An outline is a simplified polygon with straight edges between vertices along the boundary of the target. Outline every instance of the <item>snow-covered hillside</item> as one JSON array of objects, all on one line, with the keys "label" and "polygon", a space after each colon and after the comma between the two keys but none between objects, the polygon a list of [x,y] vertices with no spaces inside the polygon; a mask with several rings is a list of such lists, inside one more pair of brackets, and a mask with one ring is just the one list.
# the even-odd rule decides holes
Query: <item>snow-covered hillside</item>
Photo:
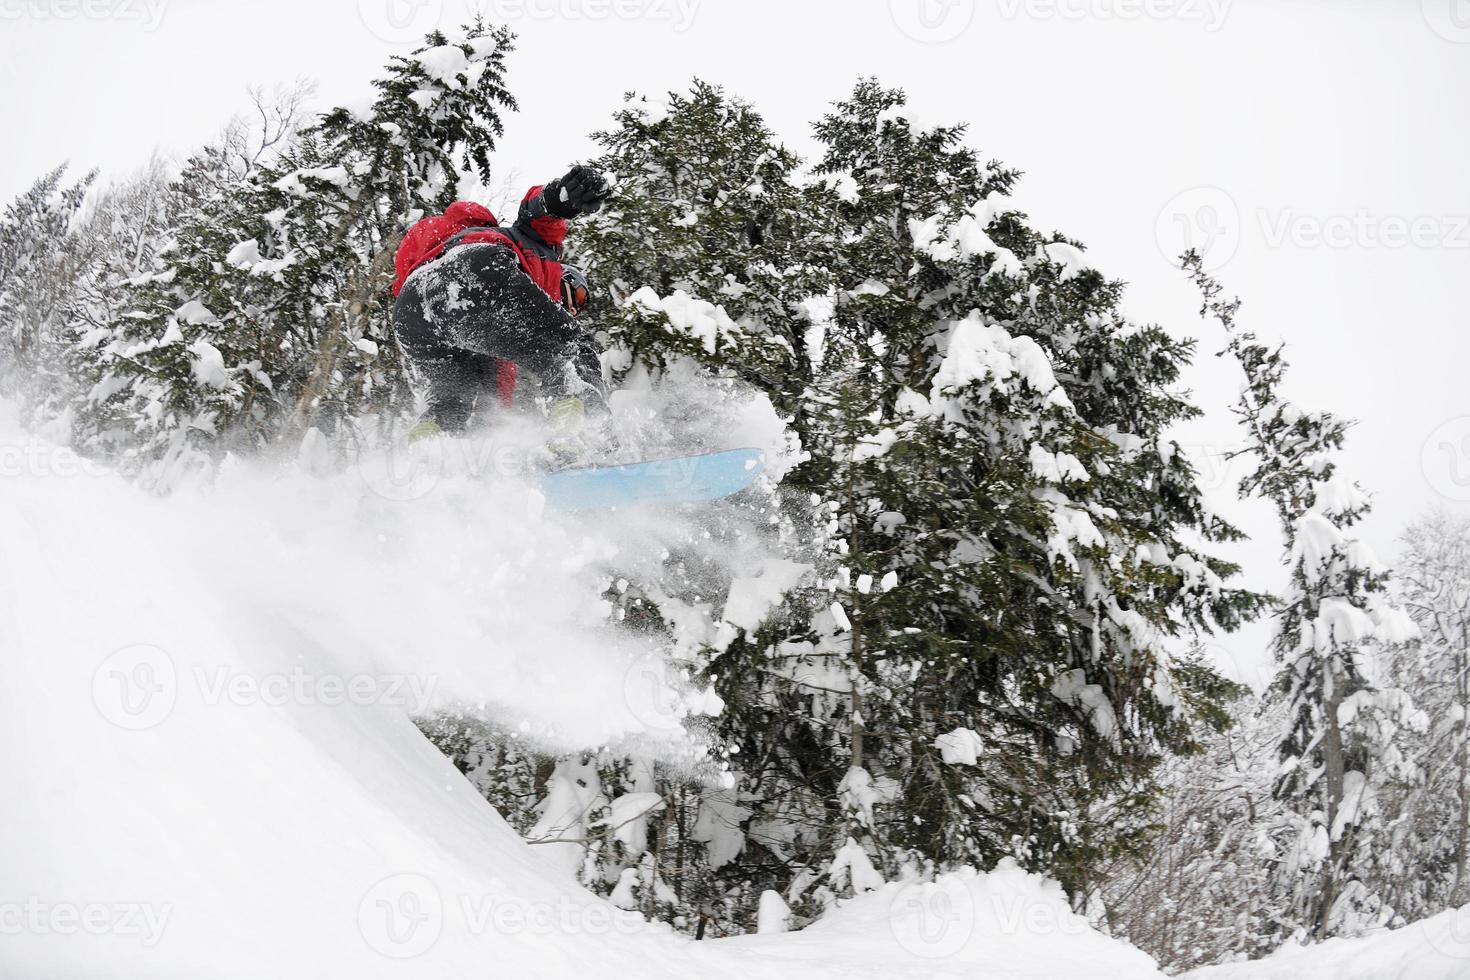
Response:
[{"label": "snow-covered hillside", "polygon": [[1269,957],[1259,961],[1204,968],[1185,975],[1192,980],[1461,980],[1470,975],[1470,905],[1399,928],[1356,939],[1331,939],[1308,948],[1289,944]]},{"label": "snow-covered hillside", "polygon": [[0,434],[5,545],[0,551],[0,624],[6,670],[0,705],[5,724],[6,833],[0,837],[0,975],[26,980],[101,977],[773,977],[1158,977],[1149,957],[1087,928],[1051,883],[1009,867],[922,885],[893,883],[857,899],[808,931],[696,943],[614,908],[580,887],[543,849],[526,845],[410,721],[410,713],[446,703],[480,703],[545,743],[570,747],[636,737],[692,764],[701,752],[670,719],[687,710],[714,710],[698,692],[627,683],[628,676],[662,678],[641,666],[649,650],[614,640],[579,598],[609,548],[634,546],[615,529],[561,523],[538,513],[524,486],[463,476],[395,502],[360,471],[331,477],[231,469],[212,492],[186,490],[161,501],[6,422]]}]

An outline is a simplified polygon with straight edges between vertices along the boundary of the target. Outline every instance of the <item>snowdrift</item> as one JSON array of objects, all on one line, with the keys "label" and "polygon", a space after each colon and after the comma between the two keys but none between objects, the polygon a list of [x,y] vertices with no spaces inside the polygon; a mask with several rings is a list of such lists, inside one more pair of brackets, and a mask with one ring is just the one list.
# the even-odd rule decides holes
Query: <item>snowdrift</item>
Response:
[{"label": "snowdrift", "polygon": [[991,873],[959,872],[925,883],[891,883],[854,899],[801,933],[749,936],[707,944],[722,958],[733,951],[753,976],[982,978],[998,980],[1130,980],[1163,977],[1150,957],[1125,943],[1101,935],[1071,909],[1057,884],[1004,862]]},{"label": "snowdrift", "polygon": [[1333,939],[1307,947],[1289,945],[1261,960],[1203,968],[1184,975],[1192,980],[1463,980],[1470,975],[1470,905],[1402,927],[1355,939]]},{"label": "snowdrift", "polygon": [[0,421],[0,644],[7,675],[0,689],[6,821],[0,840],[0,976],[25,980],[102,978],[653,977],[1159,977],[1148,956],[1089,930],[1050,883],[1010,867],[922,884],[893,883],[855,900],[808,931],[696,943],[615,908],[578,886],[543,850],[526,844],[412,725],[411,714],[445,704],[483,703],[553,746],[637,739],[693,761],[702,750],[683,736],[677,718],[713,707],[666,677],[662,693],[626,683],[650,651],[612,640],[585,599],[609,548],[630,547],[626,536],[540,515],[522,486],[467,479],[397,503],[366,491],[361,473],[332,477],[228,471],[212,491],[184,491],[163,501],[28,435]]}]

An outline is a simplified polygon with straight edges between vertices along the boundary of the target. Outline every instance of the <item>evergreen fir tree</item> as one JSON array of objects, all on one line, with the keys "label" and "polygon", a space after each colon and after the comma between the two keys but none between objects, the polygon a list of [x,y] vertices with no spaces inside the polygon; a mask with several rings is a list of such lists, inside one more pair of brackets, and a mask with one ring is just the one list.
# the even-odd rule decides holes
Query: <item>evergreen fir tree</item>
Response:
[{"label": "evergreen fir tree", "polygon": [[730,876],[781,891],[806,912],[913,864],[989,864],[1007,854],[1058,875],[1079,896],[1089,889],[1089,867],[1115,850],[1141,846],[1154,791],[1149,774],[1166,753],[1195,751],[1198,725],[1220,719],[1220,691],[1209,670],[1175,670],[1164,646],[1184,630],[1234,627],[1261,607],[1261,597],[1225,586],[1234,568],[1184,543],[1189,535],[1227,541],[1238,533],[1205,511],[1190,468],[1163,431],[1197,411],[1172,389],[1192,347],[1117,314],[1121,287],[1088,268],[1076,244],[1032,230],[1004,198],[1017,176],[963,146],[961,127],[926,129],[905,118],[902,95],[866,81],[817,128],[827,153],[809,178],[749,107],[702,83],[659,108],[631,98],[598,161],[621,178],[616,199],[580,236],[582,255],[609,289],[598,310],[613,348],[609,360],[623,372],[670,372],[687,360],[756,385],[787,415],[808,459],[784,480],[786,528],[818,551],[820,571],[759,629],[737,631],[707,658],[726,707],[720,731],[739,748],[744,853]]},{"label": "evergreen fir tree", "polygon": [[1387,857],[1381,795],[1392,781],[1414,777],[1414,761],[1406,750],[1406,736],[1425,722],[1407,694],[1375,685],[1374,651],[1413,638],[1414,626],[1388,595],[1388,571],[1351,529],[1370,511],[1370,498],[1359,485],[1340,473],[1334,455],[1341,450],[1350,423],[1329,413],[1306,412],[1289,402],[1281,389],[1287,365],[1282,347],[1269,348],[1235,324],[1240,302],[1220,299],[1221,286],[1204,272],[1198,254],[1189,253],[1184,263],[1204,295],[1204,312],[1217,318],[1227,331],[1227,350],[1247,376],[1237,411],[1248,432],[1257,466],[1241,483],[1241,495],[1260,495],[1275,505],[1287,544],[1291,584],[1280,609],[1275,648],[1281,666],[1273,692],[1287,704],[1287,729],[1282,735],[1276,792],[1296,813],[1298,840],[1283,867],[1300,928],[1315,938],[1354,933],[1393,920],[1393,910],[1373,888],[1375,863]]},{"label": "evergreen fir tree", "polygon": [[[192,158],[179,180],[182,212],[148,274],[133,281],[128,307],[100,348],[106,356],[83,422],[84,437],[159,483],[208,467],[224,450],[253,449],[314,426],[337,430],[363,413],[392,411],[408,394],[385,308],[400,227],[455,200],[460,173],[468,168],[487,181],[490,153],[501,130],[500,110],[515,105],[504,85],[504,59],[513,44],[510,33],[478,24],[454,43],[438,32],[411,56],[395,57],[370,104],[358,109],[338,108],[321,116],[271,157],[253,164],[242,176],[228,147],[212,146]],[[111,437],[125,426],[131,429],[125,442]]]},{"label": "evergreen fir tree", "polygon": [[[884,774],[905,774],[886,836],[891,844],[944,863],[989,863],[1005,853],[1056,874],[1075,893],[1085,892],[1091,863],[1129,845],[1150,804],[1149,773],[1165,752],[1194,750],[1193,728],[1218,694],[1195,672],[1175,671],[1163,647],[1182,628],[1233,628],[1260,605],[1261,598],[1223,585],[1235,569],[1184,544],[1193,532],[1208,541],[1234,538],[1236,531],[1204,512],[1193,474],[1163,432],[1199,411],[1171,390],[1191,350],[1156,328],[1127,323],[1117,311],[1122,287],[1088,268],[1076,243],[1037,233],[1005,199],[1017,176],[962,145],[962,127],[924,127],[908,117],[901,94],[867,81],[816,128],[828,151],[817,171],[827,177],[843,227],[838,263],[844,274],[825,379],[839,420],[812,455],[827,467],[811,484],[837,491],[839,598],[848,615],[858,694],[853,762],[861,739]],[[982,745],[975,764],[955,761],[954,739]]]},{"label": "evergreen fir tree", "polygon": [[134,286],[146,279],[159,251],[168,245],[168,229],[182,206],[182,189],[167,164],[156,156],[143,170],[104,189],[68,240],[71,277],[67,301],[43,368],[44,382],[35,386],[31,417],[58,441],[79,443],[79,448],[98,452],[100,443],[116,445],[129,440],[133,420],[121,419],[115,429],[104,429],[97,440],[79,439],[77,419],[95,419],[98,404],[108,399],[108,366],[113,357],[103,349],[116,323],[133,308],[128,297]]},{"label": "evergreen fir tree", "polygon": [[1420,632],[1418,641],[1396,646],[1390,657],[1386,681],[1408,693],[1429,721],[1422,734],[1412,738],[1412,754],[1419,765],[1419,779],[1399,787],[1390,816],[1395,822],[1390,853],[1381,856],[1386,879],[1383,886],[1395,910],[1409,922],[1470,903],[1470,733],[1466,733],[1470,710],[1470,521],[1438,511],[1415,523],[1404,533],[1404,552],[1394,571],[1397,594]]},{"label": "evergreen fir tree", "polygon": [[46,349],[55,342],[67,308],[71,286],[78,271],[71,260],[75,251],[74,230],[85,196],[95,181],[95,171],[72,184],[65,184],[66,165],[61,165],[36,181],[26,192],[14,200],[0,217],[0,392],[12,394],[22,387],[33,393],[43,386],[37,374],[47,363]]}]

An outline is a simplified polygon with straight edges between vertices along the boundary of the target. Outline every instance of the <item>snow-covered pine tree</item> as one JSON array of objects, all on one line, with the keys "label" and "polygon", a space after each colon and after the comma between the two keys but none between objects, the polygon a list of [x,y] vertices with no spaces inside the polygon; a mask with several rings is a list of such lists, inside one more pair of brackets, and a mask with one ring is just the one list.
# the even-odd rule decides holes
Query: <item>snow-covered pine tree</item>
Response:
[{"label": "snow-covered pine tree", "polygon": [[963,146],[961,127],[924,128],[904,115],[902,95],[866,81],[817,128],[827,152],[810,180],[749,107],[704,84],[656,109],[635,98],[602,141],[620,184],[615,201],[580,234],[584,258],[611,288],[600,309],[619,369],[658,372],[690,361],[758,386],[786,413],[810,458],[786,478],[788,520],[826,550],[818,589],[799,590],[758,629],[746,627],[707,658],[726,706],[721,733],[736,745],[744,850],[727,875],[801,901],[867,886],[911,862],[986,865],[1007,854],[1058,875],[1077,894],[1088,890],[1088,868],[1105,854],[1140,844],[1154,789],[1149,775],[1164,753],[1193,751],[1201,717],[1217,718],[1218,688],[1199,672],[1176,671],[1163,648],[1176,632],[1237,624],[1260,608],[1263,598],[1224,585],[1234,568],[1185,544],[1187,535],[1229,540],[1237,532],[1205,511],[1190,468],[1163,431],[1196,411],[1172,387],[1192,348],[1117,313],[1121,287],[1088,269],[1076,244],[1032,230],[1004,198],[1016,176]]},{"label": "snow-covered pine tree", "polygon": [[110,335],[112,326],[127,310],[127,282],[147,273],[156,253],[166,242],[165,233],[178,205],[176,176],[162,159],[155,157],[140,171],[96,191],[64,243],[67,250],[65,261],[70,280],[65,301],[59,309],[49,345],[44,349],[35,384],[30,387],[29,418],[52,438],[66,443],[75,437],[74,419],[91,406],[105,358],[98,345]]},{"label": "snow-covered pine tree", "polygon": [[66,165],[59,166],[36,181],[27,191],[15,199],[0,217],[0,391],[12,395],[23,386],[28,397],[45,386],[38,376],[49,363],[47,352],[64,320],[76,271],[71,260],[76,249],[72,231],[85,197],[96,176],[94,172],[73,183],[65,183]]},{"label": "snow-covered pine tree", "polygon": [[1286,707],[1278,700],[1264,700],[1235,687],[1240,697],[1230,706],[1235,725],[1205,737],[1203,754],[1168,758],[1157,775],[1163,791],[1158,832],[1143,855],[1127,855],[1104,866],[1101,895],[1109,933],[1125,939],[1154,956],[1168,973],[1180,972],[1215,963],[1265,955],[1280,943],[1278,892],[1272,886],[1271,862],[1286,854],[1294,842],[1293,825],[1273,791],[1272,779]]},{"label": "snow-covered pine tree", "polygon": [[1470,520],[1444,512],[1435,512],[1418,521],[1405,532],[1403,553],[1395,568],[1396,593],[1421,633],[1418,642],[1401,645],[1392,651],[1388,676],[1393,685],[1406,691],[1431,722],[1414,746],[1423,779],[1400,789],[1394,814],[1401,824],[1395,829],[1385,885],[1395,910],[1409,922],[1470,903],[1470,720]]},{"label": "snow-covered pine tree", "polygon": [[1221,299],[1222,286],[1204,272],[1198,254],[1188,253],[1183,264],[1203,293],[1203,314],[1215,317],[1227,331],[1226,351],[1240,364],[1246,379],[1237,408],[1257,465],[1240,483],[1241,496],[1259,495],[1275,505],[1287,546],[1290,584],[1279,611],[1275,649],[1281,666],[1273,690],[1288,705],[1276,791],[1296,815],[1297,841],[1281,867],[1300,931],[1316,938],[1353,933],[1391,921],[1394,912],[1373,889],[1379,862],[1391,859],[1380,795],[1392,781],[1414,777],[1414,763],[1405,738],[1427,721],[1404,692],[1378,684],[1381,665],[1376,656],[1384,646],[1405,642],[1415,635],[1414,625],[1388,594],[1389,572],[1352,530],[1372,506],[1366,491],[1339,471],[1336,460],[1350,423],[1327,412],[1308,412],[1289,402],[1282,389],[1287,364],[1282,346],[1269,347],[1236,324],[1240,301]]},{"label": "snow-covered pine tree", "polygon": [[[590,312],[607,330],[617,356],[633,355],[644,369],[661,370],[682,356],[706,367],[733,372],[771,396],[782,413],[798,413],[804,408],[802,379],[812,373],[807,344],[811,318],[794,298],[825,293],[830,273],[818,260],[823,217],[807,210],[812,202],[794,182],[798,158],[778,143],[753,108],[698,80],[688,94],[671,93],[663,104],[632,96],[616,117],[617,127],[596,135],[605,152],[596,162],[619,179],[619,192],[604,212],[581,223],[572,242],[575,257],[595,268],[601,285]],[[636,367],[630,359],[616,362],[623,372]]]},{"label": "snow-covered pine tree", "polygon": [[339,430],[358,415],[395,408],[407,393],[385,306],[400,228],[426,211],[453,202],[462,171],[489,179],[489,155],[502,128],[499,112],[515,105],[504,85],[504,60],[514,41],[509,32],[476,24],[454,43],[437,31],[412,56],[395,56],[366,105],[329,111],[240,174],[237,155],[224,146],[209,147],[190,160],[179,180],[182,212],[148,274],[133,280],[127,309],[99,346],[104,355],[93,397],[80,417],[84,442],[161,482],[203,467],[230,448],[255,448],[314,426]]},{"label": "snow-covered pine tree", "polygon": [[[754,109],[698,81],[689,92],[658,101],[631,96],[612,129],[597,135],[606,152],[595,162],[618,178],[618,192],[602,213],[579,223],[572,258],[589,266],[598,289],[590,315],[607,333],[610,362],[625,384],[702,373],[746,382],[766,394],[784,417],[798,417],[810,407],[802,392],[812,369],[805,344],[812,325],[801,300],[829,291],[828,271],[813,256],[819,226],[805,191],[793,181],[798,158],[779,144]],[[688,923],[708,923],[713,935],[754,927],[757,898],[767,888],[783,890],[825,845],[820,838],[846,767],[815,769],[817,761],[769,758],[766,769],[746,772],[742,784],[730,791],[666,779],[660,787],[669,803],[651,853],[655,868],[632,868],[638,881],[657,882],[659,870],[681,869],[668,875],[677,913]],[[691,669],[718,677],[727,703],[723,733],[742,751],[788,755],[792,746],[817,745],[825,737],[824,724],[806,708],[813,691],[755,659],[731,626],[719,646],[677,651]],[[730,581],[713,582],[697,574],[703,564],[676,547],[654,581],[636,582],[621,598],[629,623],[659,624],[702,618],[706,642],[719,634],[709,597],[722,599]],[[765,525],[793,560],[809,559],[818,531],[810,508],[796,507]],[[694,417],[677,422],[698,449],[700,429],[720,429],[717,405],[687,405]],[[658,887],[621,888],[647,912],[657,912]],[[785,779],[792,768],[811,765],[800,785]],[[738,519],[735,528],[713,528],[727,540],[744,531]],[[741,510],[753,519],[763,502]],[[668,387],[702,390],[681,380]]]},{"label": "snow-covered pine tree", "polygon": [[1198,411],[1172,388],[1193,349],[1156,327],[1129,323],[1118,310],[1123,288],[1089,267],[1076,243],[1034,230],[1006,199],[1018,176],[963,145],[963,126],[926,126],[906,110],[904,95],[867,80],[816,127],[827,152],[817,167],[841,224],[835,263],[842,281],[827,337],[832,356],[817,379],[830,393],[834,423],[803,438],[818,462],[807,470],[812,488],[836,504],[837,598],[849,620],[857,725],[851,761],[897,784],[880,838],[891,848],[946,864],[988,864],[1006,853],[1056,875],[1075,896],[1089,890],[1089,868],[1105,855],[1137,846],[1154,795],[1150,774],[1165,753],[1195,751],[1195,727],[1218,712],[1219,691],[1208,669],[1175,670],[1165,648],[1181,631],[1233,628],[1261,606],[1261,597],[1225,586],[1235,569],[1186,542],[1230,540],[1237,532],[1204,509],[1192,470],[1164,433]]},{"label": "snow-covered pine tree", "polygon": [[422,731],[518,833],[527,834],[535,824],[537,817],[535,806],[539,789],[545,786],[552,771],[551,760],[530,747],[514,733],[506,732],[484,719],[460,713],[442,713],[415,720]]}]

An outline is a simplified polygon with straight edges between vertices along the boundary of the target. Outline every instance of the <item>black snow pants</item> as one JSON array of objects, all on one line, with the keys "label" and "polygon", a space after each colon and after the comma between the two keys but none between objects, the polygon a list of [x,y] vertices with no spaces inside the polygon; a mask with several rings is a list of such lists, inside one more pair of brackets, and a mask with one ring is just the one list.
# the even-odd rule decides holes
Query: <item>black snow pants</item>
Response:
[{"label": "black snow pants", "polygon": [[598,346],[563,306],[541,289],[523,270],[509,247],[489,243],[460,245],[415,272],[407,279],[394,304],[393,315],[399,343],[425,376],[429,389],[427,417],[449,432],[463,431],[473,415],[496,398],[496,360],[510,361],[539,380],[543,395],[554,398],[578,395],[596,403],[605,402],[606,390],[601,375]]}]

